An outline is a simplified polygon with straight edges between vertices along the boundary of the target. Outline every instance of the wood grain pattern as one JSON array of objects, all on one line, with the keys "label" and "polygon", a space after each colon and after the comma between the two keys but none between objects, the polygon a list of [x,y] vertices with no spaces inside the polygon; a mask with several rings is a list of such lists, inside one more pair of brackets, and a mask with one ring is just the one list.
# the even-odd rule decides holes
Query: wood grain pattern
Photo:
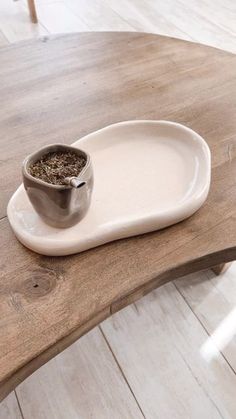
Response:
[{"label": "wood grain pattern", "polygon": [[[228,53],[186,42],[158,36],[132,33],[88,34],[73,35],[23,44],[0,51],[1,65],[0,69],[2,106],[0,110],[2,164],[0,170],[3,187],[1,205],[1,216],[5,217],[7,200],[21,180],[20,163],[25,155],[43,145],[57,141],[70,143],[84,134],[111,123],[126,119],[170,119],[186,124],[200,133],[208,141],[213,155],[212,186],[208,200],[198,213],[184,222],[162,231],[109,244],[82,254],[64,258],[47,258],[34,254],[21,246],[14,237],[5,218],[0,222],[2,243],[0,293],[0,308],[3,315],[0,320],[1,341],[0,346],[0,393],[2,398],[28,375],[106,317],[158,286],[179,276],[236,259],[236,225],[235,221],[236,199],[235,128],[236,96],[235,77],[236,57]],[[36,280],[39,287],[33,288]]]}]

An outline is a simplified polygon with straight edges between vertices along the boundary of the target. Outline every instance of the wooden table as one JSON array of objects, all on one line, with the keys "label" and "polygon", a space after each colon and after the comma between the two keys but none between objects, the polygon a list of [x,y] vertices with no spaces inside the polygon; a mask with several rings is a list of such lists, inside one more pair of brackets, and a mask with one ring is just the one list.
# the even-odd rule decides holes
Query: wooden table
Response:
[{"label": "wooden table", "polygon": [[[84,33],[39,40],[2,48],[0,52],[0,68],[1,186],[0,215],[1,219],[0,342],[0,398],[4,397],[30,374],[108,316],[139,298],[154,288],[185,274],[228,262],[236,258],[236,69],[236,56],[215,49],[165,37],[133,33]],[[111,123],[130,119],[169,119],[185,124],[197,131],[207,140],[212,152],[212,184],[209,198],[203,207],[190,219],[162,231],[112,243],[78,255],[57,258],[43,257],[24,248],[15,238],[9,226],[6,216],[6,205],[11,195],[21,181],[20,165],[25,155],[46,144],[59,141],[69,143],[90,132]]]}]

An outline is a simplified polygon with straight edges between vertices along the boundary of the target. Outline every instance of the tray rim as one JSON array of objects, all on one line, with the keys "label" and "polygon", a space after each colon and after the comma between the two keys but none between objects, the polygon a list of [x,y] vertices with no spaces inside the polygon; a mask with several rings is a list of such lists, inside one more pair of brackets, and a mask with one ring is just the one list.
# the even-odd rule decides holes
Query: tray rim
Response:
[{"label": "tray rim", "polygon": [[[17,222],[14,222],[14,217],[11,210],[12,202],[17,199],[17,195],[23,187],[22,183],[13,194],[9,201],[7,208],[7,215],[11,226],[18,240],[28,248],[37,253],[48,256],[63,256],[82,252],[110,242],[147,233],[165,228],[178,223],[191,216],[202,206],[206,199],[210,188],[211,176],[211,154],[210,149],[206,141],[197,132],[186,126],[177,122],[165,120],[142,120],[126,120],[113,123],[92,132],[80,138],[70,145],[79,147],[79,143],[82,150],[83,148],[81,142],[87,141],[95,135],[100,135],[102,132],[111,130],[115,127],[129,126],[142,124],[149,125],[159,125],[177,128],[186,132],[191,138],[195,138],[201,145],[203,149],[207,167],[206,181],[199,195],[193,199],[194,195],[189,197],[184,203],[180,203],[175,209],[165,210],[155,214],[156,215],[147,219],[145,216],[145,221],[151,224],[157,215],[159,217],[164,216],[170,220],[162,226],[154,228],[146,228],[143,232],[138,231],[134,233],[125,232],[124,228],[121,235],[116,233],[120,230],[117,228],[103,234],[103,240],[99,237],[95,240],[96,244],[85,246],[80,247],[77,245],[77,251],[75,248],[78,240],[70,240],[71,246],[69,251],[63,250],[61,245],[55,250],[52,244],[49,249],[50,242],[56,241],[47,237],[47,249],[39,244],[40,236],[36,236],[30,235],[26,229],[22,231]],[[138,224],[136,220],[129,224],[130,228],[133,223],[137,231],[140,227],[140,218]],[[111,231],[114,238],[109,238]],[[60,231],[60,229],[52,229],[56,231]],[[173,222],[173,218],[178,220]],[[77,227],[76,224],[72,229]]]}]

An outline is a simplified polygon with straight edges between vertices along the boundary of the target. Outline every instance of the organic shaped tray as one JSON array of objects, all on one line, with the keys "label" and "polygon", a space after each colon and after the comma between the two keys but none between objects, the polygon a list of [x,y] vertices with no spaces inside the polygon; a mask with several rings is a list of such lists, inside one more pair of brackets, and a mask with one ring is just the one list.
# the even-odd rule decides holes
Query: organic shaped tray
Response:
[{"label": "organic shaped tray", "polygon": [[153,231],[172,225],[192,215],[202,205],[206,198],[209,190],[211,168],[209,148],[204,140],[196,133],[190,129],[174,122],[162,121],[127,121],[108,126],[77,141],[73,145],[88,152],[92,159],[95,183],[91,206],[85,218],[79,224],[67,229],[57,229],[47,226],[39,217],[30,203],[22,184],[17,190],[8,204],[8,217],[11,225],[18,239],[27,247],[41,254],[54,256],[67,255],[83,251],[110,241]]}]

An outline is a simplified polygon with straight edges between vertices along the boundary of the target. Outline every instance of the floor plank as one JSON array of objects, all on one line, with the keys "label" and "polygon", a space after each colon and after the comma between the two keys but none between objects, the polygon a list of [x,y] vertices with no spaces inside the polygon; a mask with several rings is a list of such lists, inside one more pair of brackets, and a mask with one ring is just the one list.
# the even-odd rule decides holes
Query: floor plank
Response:
[{"label": "floor plank", "polygon": [[51,34],[62,33],[68,33],[75,32],[88,31],[89,27],[77,16],[70,10],[64,2],[60,1],[56,1],[51,3],[39,3],[37,6],[37,12],[39,20],[43,25]]},{"label": "floor plank", "polygon": [[167,0],[164,2],[160,0],[155,1],[151,0],[121,0],[118,2],[115,0],[106,0],[112,8],[136,28],[136,30],[145,31],[191,40],[231,51],[236,53],[236,39],[235,24],[236,18],[235,3],[230,2],[229,9],[225,8],[224,3],[220,1],[213,7],[211,0],[203,0],[200,7],[198,0]]},{"label": "floor plank", "polygon": [[[200,8],[199,5],[199,1],[197,4],[196,0],[191,0],[191,2],[187,2],[186,0],[178,0],[178,10],[176,7],[177,21],[174,13],[172,17],[178,26],[187,33],[191,33],[191,35],[195,40],[197,42],[212,46],[232,52],[236,53],[236,46],[235,29],[232,33],[225,25],[222,25],[222,20],[226,22],[228,21],[228,17],[226,16],[222,1],[221,7],[218,10],[218,15],[215,14],[216,8],[212,6],[209,0],[206,0]],[[234,29],[235,27],[235,22],[236,16],[234,22]],[[170,0],[172,4],[174,0]]]},{"label": "floor plank", "polygon": [[1,30],[0,33],[0,47],[1,47],[5,45],[9,44],[8,40],[7,39],[2,32]]},{"label": "floor plank", "polygon": [[146,418],[189,418],[193,419],[226,418],[236,418],[235,390],[236,386],[236,377],[224,358],[220,356],[210,363],[203,358],[200,351],[201,347],[207,341],[208,336],[204,329],[199,323],[196,317],[176,290],[173,284],[168,284],[152,293],[132,306],[128,307],[103,323],[101,327],[144,413]]},{"label": "floor plank", "polygon": [[0,419],[23,419],[18,405],[16,397],[14,392],[12,392],[5,400],[4,399],[0,405]]},{"label": "floor plank", "polygon": [[106,3],[118,14],[123,18],[130,24],[138,31],[157,33],[162,35],[171,36],[187,40],[192,40],[192,37],[188,34],[184,32],[170,21],[169,17],[167,16],[160,15],[158,11],[158,5],[155,9],[153,5],[157,2],[153,2],[149,5],[143,0],[137,0],[133,1],[127,0],[122,0],[118,1],[114,0],[106,0]]},{"label": "floor plank", "polygon": [[28,10],[24,7],[23,3],[19,1],[5,0],[0,0],[0,29],[4,35],[7,40],[12,43],[17,42],[23,40],[37,38],[48,34],[48,32],[40,23],[36,25],[36,24],[31,23],[28,14]]},{"label": "floor plank", "polygon": [[89,418],[100,419],[141,419],[143,416],[118,367],[100,331],[96,328],[35,373],[17,388],[17,393],[22,410],[25,419],[85,419]]},{"label": "floor plank", "polygon": [[135,28],[130,24],[126,21],[125,16],[122,17],[112,10],[109,5],[104,2],[104,0],[64,0],[64,2],[71,10],[78,17],[85,23],[90,30],[97,31],[133,31]]},{"label": "floor plank", "polygon": [[202,273],[196,274],[182,278],[175,282],[177,288],[184,297],[188,304],[199,319],[207,331],[211,336],[204,344],[201,349],[202,354],[207,360],[212,361],[218,357],[221,351],[235,372],[236,370],[236,262],[226,272],[216,277],[213,272],[209,271]]},{"label": "floor plank", "polygon": [[228,8],[225,1],[219,0],[214,1],[214,7],[212,7],[212,2],[209,0],[203,0],[201,3],[201,7],[199,7],[199,0],[192,0],[186,3],[186,0],[178,0],[183,2],[189,6],[189,14],[198,14],[199,18],[207,20],[223,31],[220,33],[228,34],[233,39],[236,35],[235,25],[236,15],[236,3],[230,0],[229,0],[228,4]]},{"label": "floor plank", "polygon": [[231,51],[236,53],[236,32],[235,28],[236,12],[236,3],[232,0],[223,1],[218,0],[213,4],[211,0],[202,0],[201,6],[197,0],[168,0],[164,2],[160,0],[118,0],[76,0],[37,0],[36,4],[39,17],[39,23],[38,27],[30,22],[26,8],[26,0],[19,0],[15,2],[8,0],[0,0],[0,11],[4,9],[5,18],[0,20],[0,27],[12,43],[18,40],[45,35],[45,26],[50,33],[67,32],[86,30],[136,30],[157,33],[203,43]]}]

